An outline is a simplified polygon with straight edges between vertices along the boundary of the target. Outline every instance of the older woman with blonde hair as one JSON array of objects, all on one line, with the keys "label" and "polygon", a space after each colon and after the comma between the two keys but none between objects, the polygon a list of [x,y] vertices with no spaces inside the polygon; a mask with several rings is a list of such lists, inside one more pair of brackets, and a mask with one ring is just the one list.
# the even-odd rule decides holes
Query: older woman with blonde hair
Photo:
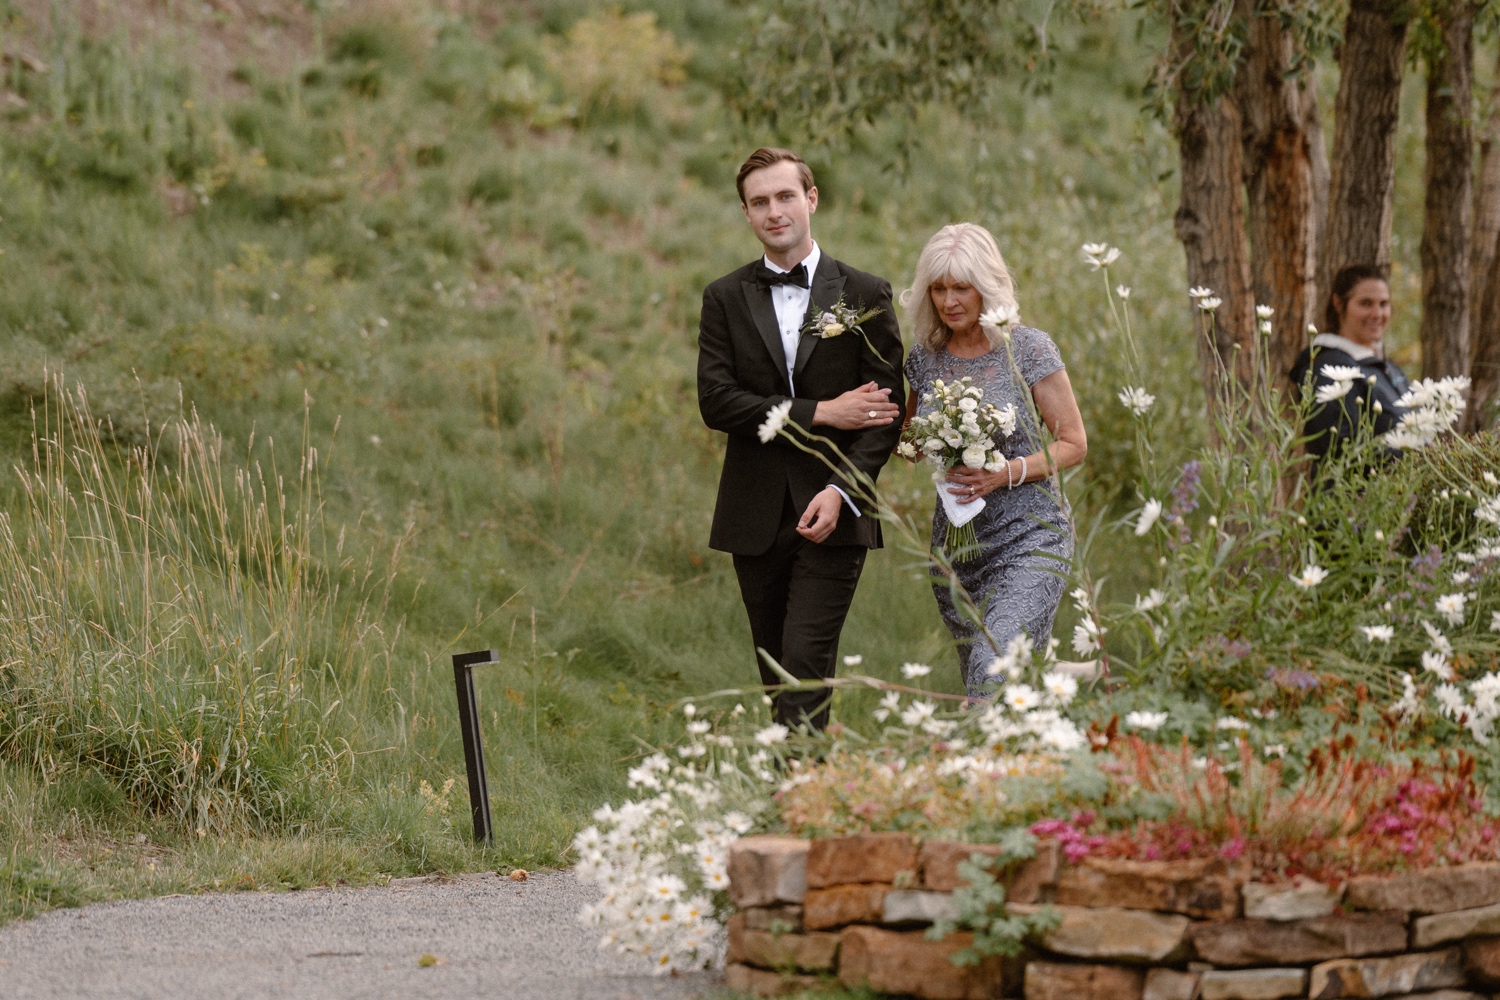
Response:
[{"label": "older woman with blonde hair", "polygon": [[[1020,324],[1014,284],[994,237],[979,225],[960,223],[944,227],[928,241],[920,257],[912,284],[899,298],[909,314],[915,342],[905,366],[910,388],[907,415],[930,412],[932,383],[969,377],[984,392],[982,403],[1016,407],[1017,421],[1013,434],[994,439],[994,447],[1010,458],[995,471],[958,465],[947,472],[945,485],[958,508],[983,502],[983,509],[972,519],[978,552],[955,553],[954,574],[983,612],[984,629],[957,610],[948,580],[935,577],[932,586],[943,618],[958,644],[965,684],[970,696],[983,697],[994,690],[993,661],[1020,634],[1041,645],[1048,641],[1074,549],[1066,499],[1060,493],[1053,471],[1081,464],[1088,448],[1084,425],[1057,347],[1045,332]],[[950,520],[941,502],[934,513],[933,546],[945,539]],[[1003,313],[1015,324],[981,324],[981,316]],[[1038,414],[1051,438],[1048,442],[1032,413]]]}]

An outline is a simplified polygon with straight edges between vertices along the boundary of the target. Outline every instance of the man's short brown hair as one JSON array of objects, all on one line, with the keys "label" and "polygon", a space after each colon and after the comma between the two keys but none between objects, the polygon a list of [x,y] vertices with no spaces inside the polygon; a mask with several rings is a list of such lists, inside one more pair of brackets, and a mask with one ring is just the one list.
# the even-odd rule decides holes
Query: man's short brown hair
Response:
[{"label": "man's short brown hair", "polygon": [[799,155],[787,149],[772,147],[762,147],[753,152],[744,162],[739,169],[736,179],[737,188],[741,202],[745,202],[744,187],[745,178],[752,172],[783,162],[791,162],[797,165],[799,179],[805,192],[810,191],[815,185],[812,171]]}]

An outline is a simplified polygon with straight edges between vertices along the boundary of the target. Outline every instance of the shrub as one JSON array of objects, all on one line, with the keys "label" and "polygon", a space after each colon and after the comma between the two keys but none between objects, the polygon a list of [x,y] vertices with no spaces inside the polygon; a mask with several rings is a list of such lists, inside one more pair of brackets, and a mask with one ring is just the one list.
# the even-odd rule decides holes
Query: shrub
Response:
[{"label": "shrub", "polygon": [[548,49],[548,62],[567,95],[576,103],[581,121],[589,121],[604,115],[629,116],[637,110],[653,87],[678,84],[684,79],[687,54],[668,31],[657,26],[654,12],[624,14],[615,9],[575,21],[563,40],[554,41]]}]

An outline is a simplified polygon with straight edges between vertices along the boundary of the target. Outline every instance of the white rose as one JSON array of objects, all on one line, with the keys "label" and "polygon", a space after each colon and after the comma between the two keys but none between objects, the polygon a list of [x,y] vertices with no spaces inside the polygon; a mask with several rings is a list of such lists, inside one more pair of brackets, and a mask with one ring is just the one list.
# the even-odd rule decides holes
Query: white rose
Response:
[{"label": "white rose", "polygon": [[964,448],[962,455],[963,464],[971,468],[981,468],[985,464],[987,456],[984,447],[982,446],[972,446]]}]

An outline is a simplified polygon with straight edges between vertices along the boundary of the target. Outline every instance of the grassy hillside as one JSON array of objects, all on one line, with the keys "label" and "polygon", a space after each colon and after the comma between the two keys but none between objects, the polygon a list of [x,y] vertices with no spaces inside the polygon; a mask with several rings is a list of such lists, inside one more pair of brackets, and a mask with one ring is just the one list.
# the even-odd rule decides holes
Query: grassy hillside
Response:
[{"label": "grassy hillside", "polygon": [[[230,14],[128,31],[85,5],[0,3],[8,60],[0,161],[0,440],[12,534],[0,715],[0,917],[113,894],[289,885],[481,866],[558,865],[582,815],[620,790],[621,762],[663,729],[673,699],[755,679],[729,559],[705,547],[722,442],[699,423],[692,375],[700,288],[758,252],[733,196],[733,168],[758,143],[725,114],[718,94],[736,14],[716,0],[643,6],[626,15],[571,2],[475,11],[392,0],[316,20],[293,3],[277,18]],[[1131,460],[1099,281],[1077,262],[1081,242],[1114,242],[1157,377],[1160,418],[1184,449],[1201,437],[1201,405],[1171,224],[1173,153],[1161,126],[1139,113],[1145,54],[1126,18],[1066,30],[1056,86],[1043,97],[1006,87],[987,118],[967,121],[940,109],[874,129],[853,149],[811,150],[823,198],[814,231],[830,253],[902,284],[930,232],[958,218],[991,226],[1016,272],[1024,316],[1059,340],[1091,432],[1090,462],[1072,483],[1083,525],[1119,513]],[[960,687],[927,587],[894,552],[872,557],[843,642],[877,676],[924,658]],[[505,659],[479,675],[499,839],[491,852],[470,845],[448,653],[492,645]],[[893,468],[883,482],[915,510],[931,505],[924,472]],[[1106,534],[1093,568],[1128,597],[1138,566],[1111,564]],[[918,153],[899,170],[894,152],[906,137]]]}]

